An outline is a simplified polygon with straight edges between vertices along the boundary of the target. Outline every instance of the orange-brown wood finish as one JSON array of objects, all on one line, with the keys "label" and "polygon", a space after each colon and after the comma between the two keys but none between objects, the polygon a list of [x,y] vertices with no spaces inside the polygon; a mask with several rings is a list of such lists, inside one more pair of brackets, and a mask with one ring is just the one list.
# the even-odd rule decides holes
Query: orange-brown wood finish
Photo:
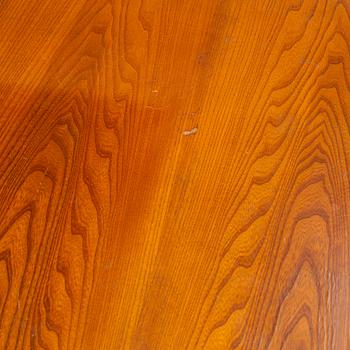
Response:
[{"label": "orange-brown wood finish", "polygon": [[268,349],[303,349],[350,350],[350,0],[2,0],[0,8],[0,349],[130,349],[134,350],[229,349],[259,350]]}]

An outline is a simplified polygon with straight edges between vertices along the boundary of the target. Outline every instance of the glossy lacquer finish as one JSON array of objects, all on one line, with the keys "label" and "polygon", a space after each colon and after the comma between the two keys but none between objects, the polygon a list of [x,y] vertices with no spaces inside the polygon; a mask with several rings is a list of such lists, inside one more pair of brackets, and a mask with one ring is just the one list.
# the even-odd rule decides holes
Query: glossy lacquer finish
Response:
[{"label": "glossy lacquer finish", "polygon": [[0,4],[0,349],[89,349],[173,350],[191,349],[296,350],[301,349],[350,350],[350,0],[3,0]]}]

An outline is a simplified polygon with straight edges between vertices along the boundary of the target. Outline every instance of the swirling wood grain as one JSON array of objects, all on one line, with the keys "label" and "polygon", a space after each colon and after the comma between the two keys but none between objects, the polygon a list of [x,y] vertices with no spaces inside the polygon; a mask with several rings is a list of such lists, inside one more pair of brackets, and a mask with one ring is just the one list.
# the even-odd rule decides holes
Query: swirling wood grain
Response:
[{"label": "swirling wood grain", "polygon": [[303,349],[350,350],[350,0],[76,0],[2,0],[0,8],[0,349],[141,349],[145,350],[218,349]]}]

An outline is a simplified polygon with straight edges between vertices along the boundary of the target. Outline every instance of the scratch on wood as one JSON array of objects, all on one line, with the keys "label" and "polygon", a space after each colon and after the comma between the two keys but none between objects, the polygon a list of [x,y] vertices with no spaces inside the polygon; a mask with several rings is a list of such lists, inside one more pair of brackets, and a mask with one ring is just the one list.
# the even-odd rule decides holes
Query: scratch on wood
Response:
[{"label": "scratch on wood", "polygon": [[183,135],[186,136],[190,136],[196,134],[198,131],[198,127],[196,127],[192,128],[193,129],[183,131]]}]

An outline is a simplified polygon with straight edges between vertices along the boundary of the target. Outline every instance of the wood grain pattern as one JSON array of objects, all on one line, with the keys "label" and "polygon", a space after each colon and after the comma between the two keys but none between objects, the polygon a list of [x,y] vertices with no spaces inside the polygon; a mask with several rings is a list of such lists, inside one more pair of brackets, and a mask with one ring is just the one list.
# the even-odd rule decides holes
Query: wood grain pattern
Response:
[{"label": "wood grain pattern", "polygon": [[350,0],[28,0],[2,0],[0,8],[0,349],[138,349],[142,350],[219,349],[305,349],[350,350]]}]

